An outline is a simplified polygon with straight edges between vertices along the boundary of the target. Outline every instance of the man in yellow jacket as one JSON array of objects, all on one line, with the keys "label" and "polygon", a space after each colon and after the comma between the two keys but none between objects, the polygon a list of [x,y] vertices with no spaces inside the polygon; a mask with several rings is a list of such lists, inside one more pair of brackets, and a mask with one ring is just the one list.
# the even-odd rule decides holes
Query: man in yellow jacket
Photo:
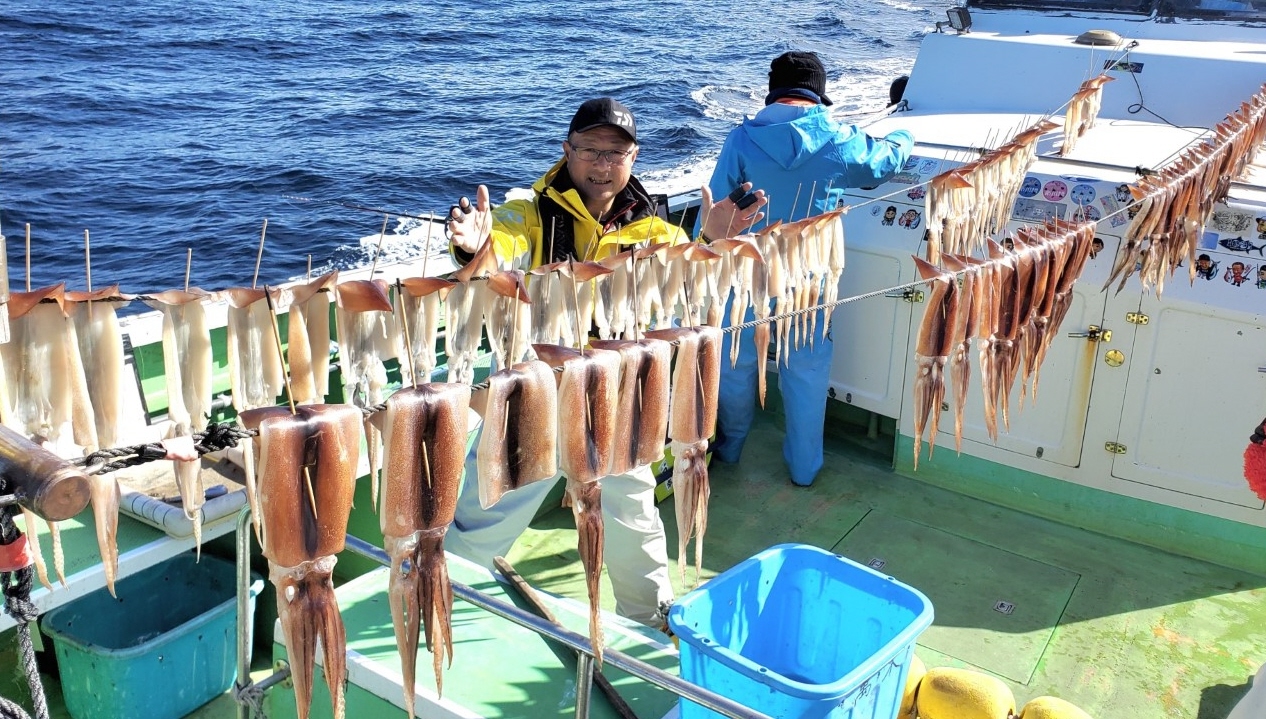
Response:
[{"label": "man in yellow jacket", "polygon": [[[631,173],[638,151],[636,121],[626,106],[609,97],[583,102],[570,123],[562,159],[534,184],[532,199],[512,200],[490,210],[487,189],[480,185],[473,205],[464,197],[453,209],[448,222],[455,260],[464,265],[491,232],[499,262],[503,268],[529,270],[542,264],[574,258],[579,261],[599,260],[635,246],[688,240],[686,233],[666,221],[666,197],[650,195]],[[625,474],[602,479],[602,505],[605,529],[604,555],[619,614],[650,626],[663,625],[660,608],[674,598],[668,571],[664,526],[654,502],[655,478],[648,464]],[[534,483],[508,493],[488,511],[480,507],[473,461],[469,463],[454,522],[445,537],[445,549],[489,568],[494,556],[504,555],[527,526],[557,480]],[[759,202],[739,211],[728,197],[710,208],[707,230],[711,237],[731,236],[729,226],[746,227],[760,220]]]}]

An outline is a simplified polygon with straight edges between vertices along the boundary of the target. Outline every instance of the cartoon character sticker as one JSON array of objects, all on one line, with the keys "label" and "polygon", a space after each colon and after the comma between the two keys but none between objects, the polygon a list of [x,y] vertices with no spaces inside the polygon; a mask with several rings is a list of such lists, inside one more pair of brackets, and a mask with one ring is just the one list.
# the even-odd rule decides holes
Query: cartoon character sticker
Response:
[{"label": "cartoon character sticker", "polygon": [[1076,204],[1081,205],[1090,205],[1094,200],[1097,194],[1095,188],[1089,184],[1082,183],[1073,186],[1069,194],[1070,199]]},{"label": "cartoon character sticker", "polygon": [[906,194],[907,197],[912,200],[922,200],[926,195],[925,186],[921,185],[911,189]]},{"label": "cartoon character sticker", "polygon": [[903,164],[901,171],[913,171],[918,166],[920,161],[918,157],[912,156]]},{"label": "cartoon character sticker", "polygon": [[1266,290],[1266,264],[1258,266],[1257,275],[1257,279],[1255,283],[1255,288]]},{"label": "cartoon character sticker", "polygon": [[1042,184],[1036,177],[1031,176],[1027,176],[1024,180],[1022,185],[1018,193],[1021,197],[1029,198],[1038,194],[1041,190]]},{"label": "cartoon character sticker", "polygon": [[1224,281],[1236,287],[1242,286],[1243,283],[1249,279],[1249,275],[1251,268],[1245,266],[1244,262],[1235,261],[1226,270],[1223,277]]},{"label": "cartoon character sticker", "polygon": [[1068,193],[1068,188],[1067,184],[1059,180],[1050,180],[1042,188],[1043,197],[1047,200],[1053,202],[1058,202],[1064,199]]},{"label": "cartoon character sticker", "polygon": [[1106,194],[1099,199],[1100,204],[1102,205],[1112,227],[1118,227],[1126,223],[1127,220],[1123,213],[1119,213],[1120,204],[1114,196]]},{"label": "cartoon character sticker", "polygon": [[1079,205],[1070,218],[1074,222],[1097,221],[1101,218],[1099,210],[1093,205]]},{"label": "cartoon character sticker", "polygon": [[913,209],[907,209],[897,221],[899,226],[912,230],[917,228],[921,221],[920,213]]},{"label": "cartoon character sticker", "polygon": [[1258,239],[1266,239],[1266,217],[1257,217],[1255,220],[1258,233]]},{"label": "cartoon character sticker", "polygon": [[1217,275],[1219,263],[1212,261],[1209,255],[1201,253],[1198,257],[1196,264],[1196,277],[1206,280],[1213,280]]},{"label": "cartoon character sticker", "polygon": [[1124,203],[1132,201],[1132,195],[1128,184],[1122,184],[1115,187],[1114,195],[1117,202]]},{"label": "cartoon character sticker", "polygon": [[1104,241],[1097,236],[1093,238],[1089,254],[1089,259],[1096,259],[1099,253],[1104,249]]},{"label": "cartoon character sticker", "polygon": [[883,216],[881,222],[882,225],[887,226],[892,226],[897,215],[897,207],[889,205],[883,212]]}]

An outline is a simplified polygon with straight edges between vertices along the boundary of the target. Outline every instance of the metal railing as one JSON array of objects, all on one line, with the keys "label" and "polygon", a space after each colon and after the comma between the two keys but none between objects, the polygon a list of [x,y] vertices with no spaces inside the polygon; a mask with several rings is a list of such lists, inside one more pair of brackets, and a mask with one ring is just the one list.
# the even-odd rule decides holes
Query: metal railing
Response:
[{"label": "metal railing", "polygon": [[[588,719],[594,672],[594,656],[589,637],[553,624],[538,616],[458,582],[451,582],[454,595],[470,604],[528,629],[547,639],[563,645],[577,653],[577,695],[575,716],[579,719]],[[250,648],[253,640],[249,608],[250,562],[250,508],[248,504],[242,508],[237,521],[237,650],[237,684],[235,688],[239,719],[250,719],[250,697],[258,697],[262,691],[283,681],[289,674],[289,668],[280,669],[257,683],[250,681]],[[607,646],[603,652],[604,663],[661,688],[734,719],[769,719],[768,716]],[[385,566],[390,566],[390,560],[385,551],[349,534],[346,538],[346,549]]]}]

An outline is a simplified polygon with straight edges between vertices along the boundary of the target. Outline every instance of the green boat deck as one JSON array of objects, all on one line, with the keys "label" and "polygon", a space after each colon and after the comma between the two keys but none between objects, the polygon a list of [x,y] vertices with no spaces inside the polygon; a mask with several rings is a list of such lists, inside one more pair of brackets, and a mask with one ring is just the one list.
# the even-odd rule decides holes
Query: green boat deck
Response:
[{"label": "green boat deck", "polygon": [[[712,464],[709,532],[705,541],[704,580],[775,543],[804,541],[881,569],[927,594],[935,608],[935,622],[919,639],[915,652],[927,665],[968,667],[992,673],[1010,684],[1019,705],[1039,695],[1054,695],[1073,702],[1098,719],[1225,719],[1266,657],[1266,578],[1042,519],[896,474],[891,468],[893,437],[838,423],[827,437],[826,465],[812,488],[792,486],[781,461],[781,419],[769,412],[759,415],[740,465]],[[458,599],[454,611],[455,658],[445,675],[446,699],[461,696],[463,686],[477,686],[480,699],[470,708],[487,716],[572,716],[575,674],[544,641],[499,623]],[[543,512],[510,552],[509,560],[536,588],[583,602],[585,592],[570,511],[556,508]],[[378,580],[369,575],[350,584],[344,613],[350,632],[368,631],[350,643],[357,652],[396,672],[391,622],[384,595],[358,591]],[[16,668],[14,631],[0,635],[2,694],[24,700]],[[642,694],[631,692],[640,717],[660,717],[673,698]],[[293,700],[282,688],[270,690],[269,716],[287,717]],[[226,694],[193,716],[235,717],[233,702]],[[45,673],[53,717],[67,717],[54,675]],[[373,705],[380,719],[402,715],[396,694]],[[675,560],[676,540],[671,498],[660,506],[668,526],[670,557]],[[418,686],[433,687],[429,655],[419,656]],[[270,658],[256,646],[256,679],[267,673]],[[606,703],[595,693],[593,716],[605,716]],[[257,611],[260,627],[271,627],[271,611]],[[613,607],[609,584],[604,578],[603,606]],[[315,706],[328,701],[319,681]],[[647,653],[671,668],[672,656]],[[41,665],[51,672],[51,647]],[[634,680],[623,676],[616,684],[630,687]],[[484,581],[485,586],[502,593],[501,585]],[[349,685],[349,696],[363,690]]]}]

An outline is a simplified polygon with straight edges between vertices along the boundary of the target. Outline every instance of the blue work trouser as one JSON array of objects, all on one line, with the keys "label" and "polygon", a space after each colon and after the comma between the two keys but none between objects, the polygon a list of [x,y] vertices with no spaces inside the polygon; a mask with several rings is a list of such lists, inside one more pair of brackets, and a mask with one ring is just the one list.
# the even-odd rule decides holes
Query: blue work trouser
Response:
[{"label": "blue work trouser", "polygon": [[[823,336],[822,316],[818,312],[812,347],[806,340],[797,349],[791,341],[778,366],[778,378],[786,420],[786,434],[783,445],[783,452],[793,483],[804,486],[811,485],[823,463],[823,431],[833,346],[831,340]],[[740,333],[726,333],[722,347],[720,387],[718,401],[717,436],[711,449],[720,461],[733,463],[738,461],[751,426],[758,400],[758,373],[765,363],[765,358],[756,356],[754,328],[747,328]],[[729,347],[737,334],[740,344],[737,364],[731,368]],[[777,340],[777,324],[770,323],[770,349]],[[754,316],[750,308],[744,321],[751,321]]]}]

